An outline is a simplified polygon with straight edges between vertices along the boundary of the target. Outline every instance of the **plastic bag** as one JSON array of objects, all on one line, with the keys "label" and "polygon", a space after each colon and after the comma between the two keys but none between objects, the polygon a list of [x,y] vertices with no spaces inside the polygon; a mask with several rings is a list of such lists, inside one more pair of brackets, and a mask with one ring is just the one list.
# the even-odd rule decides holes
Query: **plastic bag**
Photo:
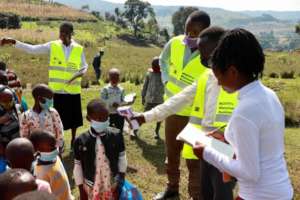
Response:
[{"label": "plastic bag", "polygon": [[121,189],[121,192],[119,200],[143,200],[142,196],[141,194],[135,186],[126,180],[125,180],[123,185]]}]

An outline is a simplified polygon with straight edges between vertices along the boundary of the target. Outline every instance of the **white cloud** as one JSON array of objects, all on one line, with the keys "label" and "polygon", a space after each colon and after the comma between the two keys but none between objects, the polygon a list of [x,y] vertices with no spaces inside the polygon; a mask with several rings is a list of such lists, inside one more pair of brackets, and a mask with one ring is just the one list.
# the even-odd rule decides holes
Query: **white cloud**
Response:
[{"label": "white cloud", "polygon": [[[300,10],[300,0],[287,0],[283,1],[277,0],[148,0],[151,4],[156,5],[195,5],[204,7],[208,7],[223,8],[229,10],[274,10],[278,11],[295,10]],[[125,2],[125,0],[108,0],[108,1],[121,3]]]}]

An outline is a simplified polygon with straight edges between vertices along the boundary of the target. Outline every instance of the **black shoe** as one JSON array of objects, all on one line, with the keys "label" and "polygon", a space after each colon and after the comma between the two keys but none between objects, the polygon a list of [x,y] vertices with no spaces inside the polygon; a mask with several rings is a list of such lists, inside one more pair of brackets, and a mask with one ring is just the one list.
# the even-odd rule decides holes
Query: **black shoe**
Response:
[{"label": "black shoe", "polygon": [[178,191],[173,191],[168,189],[164,191],[157,194],[153,199],[154,200],[166,200],[176,198],[180,197],[179,196],[179,195]]},{"label": "black shoe", "polygon": [[154,139],[159,140],[160,138],[158,134],[155,134]]}]

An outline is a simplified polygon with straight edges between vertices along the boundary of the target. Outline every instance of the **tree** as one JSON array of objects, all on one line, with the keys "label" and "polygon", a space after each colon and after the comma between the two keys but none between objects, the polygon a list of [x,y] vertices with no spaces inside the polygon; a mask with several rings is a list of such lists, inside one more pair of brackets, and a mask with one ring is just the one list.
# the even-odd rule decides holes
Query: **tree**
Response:
[{"label": "tree", "polygon": [[143,29],[142,28],[145,24],[144,19],[146,19],[150,13],[150,16],[153,16],[154,12],[152,8],[150,3],[139,0],[127,0],[124,6],[125,10],[123,14],[124,16],[128,21],[130,25],[133,30],[135,38],[136,36],[137,38],[138,32],[139,32]]},{"label": "tree", "polygon": [[115,20],[116,20],[114,15],[108,12],[105,12],[105,19],[106,21],[110,21],[115,22]]},{"label": "tree", "polygon": [[89,11],[89,5],[83,5],[81,8],[81,10],[85,11]]},{"label": "tree", "polygon": [[173,35],[178,35],[183,34],[185,30],[184,29],[186,20],[191,13],[197,10],[198,10],[198,8],[192,7],[180,7],[179,10],[174,13],[172,17],[172,22],[174,29],[173,33],[175,34]]},{"label": "tree", "polygon": [[160,35],[164,38],[166,42],[170,40],[170,36],[167,29],[165,28],[160,31]]}]

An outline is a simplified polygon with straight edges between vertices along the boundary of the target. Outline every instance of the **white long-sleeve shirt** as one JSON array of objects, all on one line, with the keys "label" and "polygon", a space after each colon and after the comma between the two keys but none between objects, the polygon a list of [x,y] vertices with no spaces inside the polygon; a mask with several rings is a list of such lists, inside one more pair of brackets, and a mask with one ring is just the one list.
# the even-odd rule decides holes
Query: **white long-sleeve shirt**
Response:
[{"label": "white long-sleeve shirt", "polygon": [[234,149],[236,155],[236,159],[228,159],[216,151],[208,147],[204,148],[203,158],[223,172],[226,172],[237,178],[239,186],[239,196],[244,199],[249,200],[291,200],[293,195],[293,191],[289,177],[284,156],[284,111],[278,98],[274,92],[268,88],[262,85],[260,81],[255,81],[239,89],[239,101],[238,105],[234,111],[225,132],[225,138]]},{"label": "white long-sleeve shirt", "polygon": [[[193,103],[196,93],[197,89],[197,85],[202,83],[194,82],[193,84],[187,87],[179,93],[170,98],[162,104],[144,113],[143,114],[145,118],[146,122],[158,121],[162,121],[169,116],[178,112],[184,107]],[[208,127],[212,127],[213,121],[214,123],[215,112],[218,96],[221,88],[218,84],[217,80],[211,71],[209,77],[206,84],[207,84],[206,89],[205,96],[206,94],[206,99],[204,107],[204,115],[201,126],[208,131],[210,131]]]},{"label": "white long-sleeve shirt", "polygon": [[[50,42],[43,44],[33,45],[21,42],[20,41],[16,41],[16,45],[15,46],[16,48],[24,51],[31,54],[50,54],[51,44],[51,42]],[[79,71],[75,74],[73,75],[82,75],[86,73],[88,68],[88,64],[87,64],[84,52],[82,52],[81,57],[81,67]],[[76,43],[74,40],[71,40],[71,44],[68,46],[63,45],[63,49],[65,56],[66,59],[68,59],[70,55],[71,51],[73,47]]]}]

